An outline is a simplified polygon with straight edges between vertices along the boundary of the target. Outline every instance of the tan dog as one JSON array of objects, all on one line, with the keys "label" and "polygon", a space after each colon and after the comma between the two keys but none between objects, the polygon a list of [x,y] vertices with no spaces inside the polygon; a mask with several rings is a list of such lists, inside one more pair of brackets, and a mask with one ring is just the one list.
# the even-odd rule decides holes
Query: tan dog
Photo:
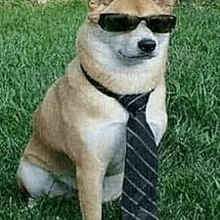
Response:
[{"label": "tan dog", "polygon": [[164,76],[166,68],[167,50],[169,39],[169,33],[154,33],[146,24],[147,20],[141,19],[134,27],[124,26],[112,27],[106,20],[100,21],[100,15],[108,13],[127,14],[140,17],[149,17],[163,14],[171,15],[174,2],[170,0],[89,0],[89,13],[87,21],[78,32],[77,45],[77,58],[70,63],[67,69],[67,74],[56,82],[49,90],[41,106],[36,110],[34,120],[34,131],[28,144],[23,154],[17,174],[17,182],[19,187],[27,190],[33,198],[46,194],[53,196],[61,195],[66,196],[71,195],[73,188],[78,188],[79,198],[84,220],[101,220],[101,203],[116,199],[120,196],[122,188],[125,152],[125,129],[128,118],[128,112],[114,99],[98,91],[86,78],[80,66],[85,70],[90,77],[112,92],[120,94],[133,94],[147,92],[154,89],[150,96],[146,111],[147,120],[155,136],[156,142],[158,144],[165,130],[167,119],[165,107],[165,81]]}]

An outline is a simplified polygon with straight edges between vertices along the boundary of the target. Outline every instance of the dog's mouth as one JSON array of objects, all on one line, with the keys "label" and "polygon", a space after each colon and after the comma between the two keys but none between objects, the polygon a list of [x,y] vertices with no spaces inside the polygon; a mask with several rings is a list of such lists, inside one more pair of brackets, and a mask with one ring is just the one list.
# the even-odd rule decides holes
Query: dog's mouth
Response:
[{"label": "dog's mouth", "polygon": [[124,59],[128,60],[132,60],[145,59],[151,59],[155,57],[156,56],[152,53],[146,53],[148,54],[144,53],[141,53],[137,55],[134,56],[126,55],[120,50],[119,49],[118,54],[119,56]]}]

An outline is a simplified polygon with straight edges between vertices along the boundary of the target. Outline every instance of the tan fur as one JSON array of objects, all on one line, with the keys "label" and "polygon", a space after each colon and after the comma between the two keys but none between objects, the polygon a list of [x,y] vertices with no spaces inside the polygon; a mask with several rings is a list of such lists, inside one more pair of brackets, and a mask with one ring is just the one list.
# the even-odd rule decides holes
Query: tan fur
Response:
[{"label": "tan fur", "polygon": [[[165,82],[164,77],[166,66],[168,41],[166,40],[160,51],[156,61],[149,61],[149,65],[143,65],[127,68],[123,67],[116,69],[109,69],[102,60],[105,55],[105,50],[102,54],[102,47],[98,50],[94,45],[95,39],[99,37],[99,31],[102,35],[105,33],[97,28],[97,20],[100,13],[128,13],[133,15],[144,16],[171,13],[173,1],[169,0],[91,0],[88,1],[90,9],[88,20],[80,29],[78,33],[77,44],[77,58],[69,64],[66,75],[56,81],[56,83],[49,89],[43,102],[36,111],[33,121],[34,130],[29,142],[24,151],[18,173],[18,185],[24,188],[31,193],[31,187],[28,188],[28,173],[25,173],[25,166],[29,164],[33,164],[37,166],[36,170],[40,167],[46,172],[58,176],[70,175],[77,179],[77,183],[81,208],[84,220],[101,220],[101,202],[119,197],[122,183],[124,162],[123,161],[125,150],[124,146],[125,126],[128,118],[128,114],[116,100],[101,93],[89,83],[83,74],[80,68],[81,63],[89,75],[111,91],[121,94],[129,94],[145,92],[155,89],[151,95],[147,109],[147,120],[151,126],[157,139],[158,144],[166,127],[165,92]],[[109,188],[110,192],[106,193],[106,197],[103,195],[102,182],[105,175],[108,182],[112,181],[111,177],[115,177],[116,191],[113,193],[113,187]],[[131,34],[123,34],[117,38],[118,42],[124,39],[129,40]],[[107,39],[114,39],[114,34],[108,38],[103,37],[103,42]],[[123,147],[114,149],[112,144]],[[146,26],[140,26],[140,32]],[[113,166],[116,159],[118,166]],[[122,157],[117,158],[118,151]]]}]

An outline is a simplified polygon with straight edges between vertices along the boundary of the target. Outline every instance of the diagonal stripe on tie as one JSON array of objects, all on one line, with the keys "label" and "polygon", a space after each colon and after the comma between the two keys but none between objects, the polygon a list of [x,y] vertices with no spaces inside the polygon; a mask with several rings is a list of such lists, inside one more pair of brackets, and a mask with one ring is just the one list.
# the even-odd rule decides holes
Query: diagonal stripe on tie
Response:
[{"label": "diagonal stripe on tie", "polygon": [[[155,152],[155,149],[151,146],[149,144],[153,144],[152,140],[151,141],[149,136],[149,140],[148,141],[144,141],[144,139],[146,137],[146,135],[144,135],[145,137],[144,138],[140,136],[144,136],[142,134],[138,134],[138,132],[137,131],[133,131],[137,129],[136,127],[135,129],[132,127],[131,129],[130,127],[127,128],[127,141],[128,143],[131,142],[132,144],[131,145],[137,145],[138,144],[138,145],[141,145],[141,150],[139,148],[135,150],[140,151],[145,149],[145,151],[148,151],[148,154],[150,154],[151,157],[155,158],[155,159],[157,158],[156,154],[155,154],[156,152]],[[133,128],[134,130],[132,130]],[[139,132],[141,132],[140,130]]]},{"label": "diagonal stripe on tie", "polygon": [[[130,161],[128,160],[132,161],[132,158],[138,159],[141,161],[139,162],[144,164],[141,166],[144,166],[145,165],[147,170],[148,168],[150,171],[151,172],[156,175],[157,175],[157,171],[150,165],[149,164],[146,160],[146,158],[145,158],[139,153],[128,143],[127,146],[129,148],[127,152],[128,152],[132,155],[135,155],[132,157],[132,156],[128,158],[127,156],[126,161]],[[132,164],[135,165],[135,163]]]},{"label": "diagonal stripe on tie", "polygon": [[120,96],[118,100],[122,105],[130,114],[127,124],[127,139],[126,150],[125,171],[123,187],[123,191],[121,199],[122,220],[157,220],[156,194],[157,174],[157,165],[158,159],[157,152],[157,148],[153,134],[146,120],[145,110],[151,92],[146,94],[128,95]]},{"label": "diagonal stripe on tie", "polygon": [[132,175],[137,178],[136,179],[140,180],[137,182],[142,185],[148,184],[150,187],[148,192],[147,193],[147,194],[151,194],[151,191],[153,195],[155,185],[148,179],[146,179],[147,177],[146,178],[146,173],[142,174],[139,170],[135,168],[133,164],[128,160],[126,158],[126,162],[128,169],[129,170],[133,170]]}]

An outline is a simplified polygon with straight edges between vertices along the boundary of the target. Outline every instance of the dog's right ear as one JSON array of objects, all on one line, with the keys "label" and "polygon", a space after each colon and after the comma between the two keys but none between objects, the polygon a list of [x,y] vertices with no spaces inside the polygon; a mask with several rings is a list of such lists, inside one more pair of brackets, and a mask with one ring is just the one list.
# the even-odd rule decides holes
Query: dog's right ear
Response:
[{"label": "dog's right ear", "polygon": [[113,1],[115,0],[88,0],[88,5],[90,9],[91,11],[92,9],[92,11],[97,9],[98,8],[102,5],[107,6],[108,5]]}]

